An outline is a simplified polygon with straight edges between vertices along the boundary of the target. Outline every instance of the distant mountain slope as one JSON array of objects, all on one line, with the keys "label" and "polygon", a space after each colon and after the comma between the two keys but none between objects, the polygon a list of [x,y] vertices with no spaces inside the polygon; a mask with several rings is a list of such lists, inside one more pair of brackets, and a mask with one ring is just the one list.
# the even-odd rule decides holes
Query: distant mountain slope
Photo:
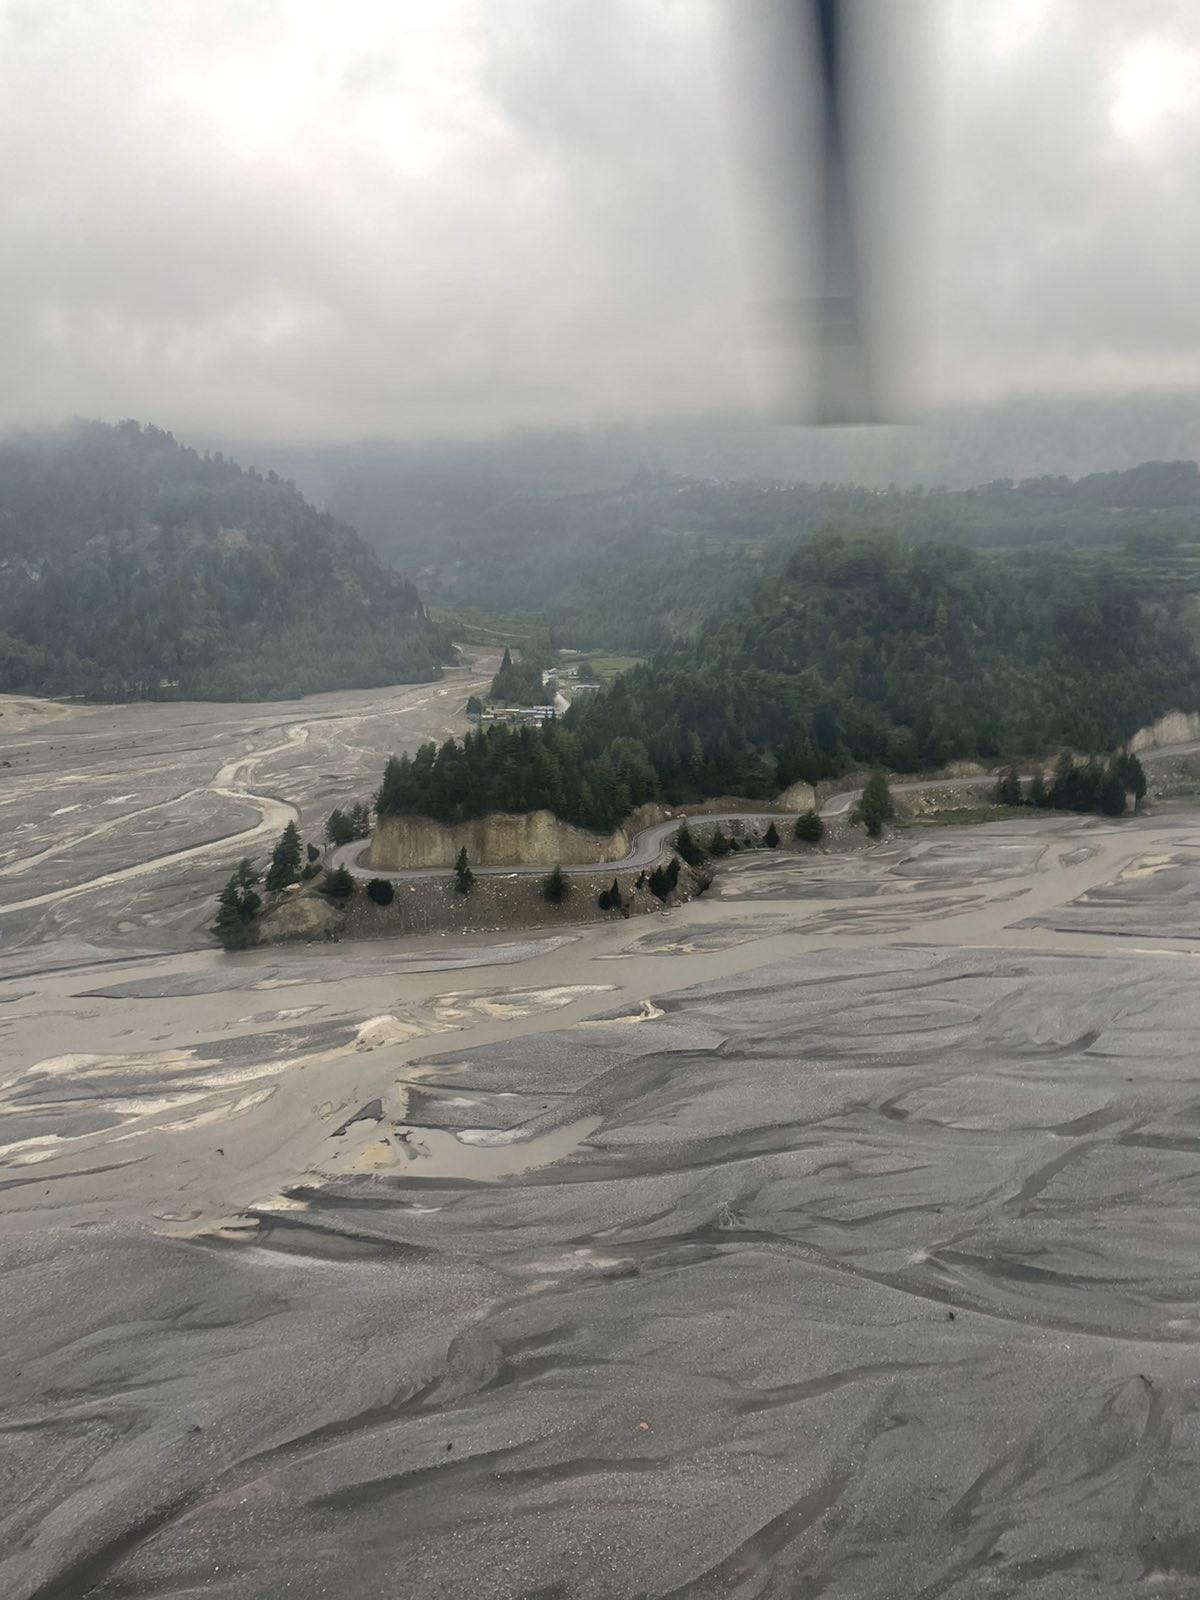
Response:
[{"label": "distant mountain slope", "polygon": [[0,690],[88,695],[104,698],[277,698],[336,688],[433,679],[453,653],[445,633],[429,620],[414,584],[381,563],[353,530],[311,506],[291,483],[185,447],[158,428],[88,422],[0,441]]},{"label": "distant mountain slope", "polygon": [[[828,459],[812,482],[786,476],[786,455],[778,477],[682,476],[674,468],[696,456],[648,449],[640,460],[613,435],[534,434],[475,444],[342,447],[297,465],[334,514],[351,522],[380,553],[417,574],[429,605],[467,621],[534,621],[558,643],[585,649],[646,652],[696,632],[707,613],[749,593],[758,579],[779,570],[796,540],[818,531],[895,535],[910,544],[936,540],[986,549],[1063,545],[1117,551],[1137,540],[1140,560],[1153,542],[1164,588],[1200,572],[1200,476],[1194,460],[1156,460],[1073,479],[1060,474],[993,478],[971,488],[875,488],[833,477],[854,463],[834,450],[843,433],[834,429]],[[848,430],[855,435],[900,432],[915,449],[926,436],[919,430]],[[1110,459],[1123,464],[1127,451],[1114,451]],[[799,444],[816,430],[799,430]]]}]

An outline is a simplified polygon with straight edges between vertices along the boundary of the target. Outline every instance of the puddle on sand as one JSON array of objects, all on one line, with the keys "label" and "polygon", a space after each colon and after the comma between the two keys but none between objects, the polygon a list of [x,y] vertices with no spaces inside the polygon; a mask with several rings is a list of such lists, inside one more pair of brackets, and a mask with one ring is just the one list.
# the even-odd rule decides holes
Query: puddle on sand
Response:
[{"label": "puddle on sand", "polygon": [[455,1178],[486,1182],[548,1166],[577,1151],[603,1122],[602,1116],[593,1115],[531,1137],[521,1139],[519,1130],[500,1132],[478,1129],[472,1142],[443,1129],[413,1128],[395,1142],[392,1160],[408,1160],[402,1169],[407,1175],[434,1178]]},{"label": "puddle on sand", "polygon": [[636,1024],[657,1019],[663,1016],[664,1012],[647,999],[642,1001],[635,1012],[605,1016],[581,1021],[577,1026],[584,1027],[603,1027]]},{"label": "puddle on sand", "polygon": [[1133,880],[1149,878],[1169,870],[1179,864],[1176,857],[1169,853],[1154,855],[1150,854],[1142,856],[1124,868],[1118,875],[1119,880]]},{"label": "puddle on sand", "polygon": [[577,984],[542,988],[532,987],[505,991],[496,990],[457,991],[435,997],[432,1006],[435,1017],[443,1024],[473,1020],[477,1017],[503,1021],[524,1019],[562,1008],[578,1000],[609,991],[615,986],[609,984]]},{"label": "puddle on sand", "polygon": [[688,930],[659,929],[640,936],[620,950],[598,952],[598,960],[622,960],[636,954],[671,955],[695,955],[719,952],[787,931],[795,925],[790,918],[769,916],[751,920],[733,920],[698,926]]}]

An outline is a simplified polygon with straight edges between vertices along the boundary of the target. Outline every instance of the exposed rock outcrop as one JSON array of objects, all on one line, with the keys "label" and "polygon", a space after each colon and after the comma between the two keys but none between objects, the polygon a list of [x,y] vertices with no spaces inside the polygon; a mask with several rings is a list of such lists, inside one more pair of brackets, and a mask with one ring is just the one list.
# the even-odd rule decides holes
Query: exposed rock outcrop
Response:
[{"label": "exposed rock outcrop", "polygon": [[784,810],[801,812],[816,809],[816,791],[812,785],[799,779],[779,794],[775,803]]},{"label": "exposed rock outcrop", "polygon": [[387,871],[426,867],[452,867],[460,850],[465,847],[471,864],[476,866],[581,864],[617,861],[629,854],[630,840],[621,828],[608,835],[598,835],[565,823],[547,810],[515,814],[495,813],[450,827],[430,818],[412,815],[386,816],[379,821],[365,857],[367,867]]}]

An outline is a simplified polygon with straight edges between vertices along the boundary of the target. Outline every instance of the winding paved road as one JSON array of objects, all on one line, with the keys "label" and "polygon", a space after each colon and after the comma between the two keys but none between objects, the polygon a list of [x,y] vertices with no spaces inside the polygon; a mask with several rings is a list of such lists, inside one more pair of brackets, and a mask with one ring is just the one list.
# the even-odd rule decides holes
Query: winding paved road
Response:
[{"label": "winding paved road", "polygon": [[[660,860],[666,840],[681,828],[684,822],[718,824],[736,821],[767,824],[773,820],[777,825],[793,823],[797,813],[757,812],[706,813],[689,816],[680,815],[652,825],[636,834],[626,857],[606,862],[602,861],[561,866],[566,875],[589,874],[612,867],[615,872],[654,866]],[[360,840],[335,848],[330,858],[331,866],[344,866],[355,876],[361,878],[379,878],[401,881],[444,876],[452,869],[444,866],[386,871],[367,867],[360,861],[367,848],[367,841]],[[548,869],[545,864],[521,865],[473,866],[475,876],[544,876]]]}]

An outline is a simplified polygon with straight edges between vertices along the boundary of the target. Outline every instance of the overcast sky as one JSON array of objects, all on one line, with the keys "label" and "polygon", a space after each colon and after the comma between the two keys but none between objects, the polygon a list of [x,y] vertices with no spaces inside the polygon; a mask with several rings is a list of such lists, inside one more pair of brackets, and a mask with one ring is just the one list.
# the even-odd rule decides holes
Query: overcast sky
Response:
[{"label": "overcast sky", "polygon": [[[403,436],[744,404],[751,393],[744,336],[745,284],[733,218],[720,83],[722,4],[713,0],[0,0],[0,422],[135,415],[187,434],[297,443],[383,434]],[[932,127],[929,161],[941,216],[928,266],[938,299],[933,367],[942,396],[986,397],[1018,391],[1200,386],[1200,8],[1191,0],[929,0]]]}]

